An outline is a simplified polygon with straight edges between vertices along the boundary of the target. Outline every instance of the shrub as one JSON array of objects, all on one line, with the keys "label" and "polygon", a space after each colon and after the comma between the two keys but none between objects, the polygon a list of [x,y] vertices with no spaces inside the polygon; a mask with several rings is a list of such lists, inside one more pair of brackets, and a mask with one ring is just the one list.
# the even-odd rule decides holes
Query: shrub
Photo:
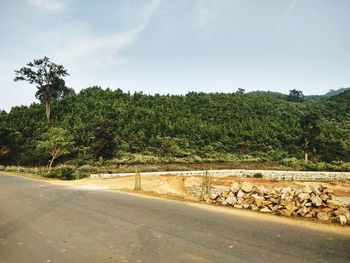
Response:
[{"label": "shrub", "polygon": [[256,173],[252,176],[255,178],[263,178],[263,174],[260,172],[258,173]]},{"label": "shrub", "polygon": [[76,167],[65,165],[64,166],[60,166],[58,169],[58,175],[57,177],[62,180],[73,180],[80,179],[80,175],[79,171],[74,168]]}]

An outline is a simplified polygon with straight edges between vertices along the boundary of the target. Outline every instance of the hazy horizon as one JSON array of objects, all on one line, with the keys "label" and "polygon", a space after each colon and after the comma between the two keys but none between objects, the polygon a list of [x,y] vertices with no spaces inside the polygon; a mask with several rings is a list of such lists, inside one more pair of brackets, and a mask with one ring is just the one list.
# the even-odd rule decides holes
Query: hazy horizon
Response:
[{"label": "hazy horizon", "polygon": [[46,56],[53,58],[54,62],[65,66],[71,76],[65,78],[67,86],[79,91],[90,86],[115,87],[127,92],[141,91],[147,94],[185,94],[189,92],[235,92],[239,87],[249,92],[258,90],[286,93],[293,89],[302,90],[305,95],[322,95],[333,89],[350,87],[350,32],[349,23],[350,2],[345,0],[330,1],[322,0],[275,0],[265,1],[219,0],[215,1],[203,0],[181,0],[177,1],[157,0],[88,2],[80,0],[15,0],[10,2],[1,2],[0,32],[3,37],[0,46],[0,109],[8,110],[13,106],[28,105],[35,101],[35,86],[22,82],[13,82],[14,71],[35,58]]}]

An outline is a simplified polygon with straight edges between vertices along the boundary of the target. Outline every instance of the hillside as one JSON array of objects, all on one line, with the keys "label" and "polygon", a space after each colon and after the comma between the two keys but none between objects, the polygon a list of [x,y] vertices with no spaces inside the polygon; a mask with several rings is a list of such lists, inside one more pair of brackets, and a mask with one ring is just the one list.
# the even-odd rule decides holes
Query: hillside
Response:
[{"label": "hillside", "polygon": [[[189,93],[183,96],[167,95],[145,95],[141,93],[130,94],[119,90],[102,89],[98,87],[92,87],[83,90],[77,95],[72,94],[54,102],[52,108],[52,121],[49,126],[64,127],[74,138],[74,148],[64,160],[81,164],[93,162],[103,155],[105,159],[112,158],[122,158],[131,154],[140,154],[149,156],[197,160],[281,160],[287,158],[303,159],[303,151],[301,137],[303,132],[299,120],[310,113],[315,113],[318,117],[318,125],[321,131],[313,143],[310,155],[313,160],[318,161],[350,160],[350,90],[330,97],[326,95],[322,100],[306,100],[302,102],[289,102],[284,94],[270,92],[253,92],[244,94],[234,93]],[[49,127],[45,119],[43,105],[34,103],[30,106],[13,107],[9,113],[0,112],[1,151],[0,160],[2,164],[47,164],[48,157],[40,151],[36,147],[43,134]]]}]

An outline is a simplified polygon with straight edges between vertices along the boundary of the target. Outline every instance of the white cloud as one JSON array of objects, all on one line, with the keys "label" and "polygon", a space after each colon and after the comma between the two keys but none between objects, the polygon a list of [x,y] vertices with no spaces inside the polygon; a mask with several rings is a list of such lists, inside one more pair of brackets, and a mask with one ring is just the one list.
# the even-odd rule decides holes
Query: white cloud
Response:
[{"label": "white cloud", "polygon": [[83,67],[92,67],[103,68],[117,64],[121,64],[127,61],[127,59],[121,57],[119,53],[123,49],[133,43],[141,31],[141,27],[136,29],[121,33],[111,35],[101,36],[90,34],[80,36],[68,41],[66,45],[59,48],[59,50],[53,56],[66,64],[75,65],[77,64]]},{"label": "white cloud", "polygon": [[28,4],[38,7],[38,8],[50,11],[58,11],[64,9],[66,6],[66,2],[65,2],[61,0],[26,0]]},{"label": "white cloud", "polygon": [[113,34],[105,35],[99,35],[95,33],[89,32],[83,27],[83,32],[78,29],[79,32],[76,32],[76,37],[66,40],[64,45],[58,47],[54,53],[54,57],[63,63],[70,65],[73,67],[90,68],[108,68],[109,66],[122,64],[128,61],[128,59],[123,57],[120,52],[135,42],[140,34],[146,27],[157,10],[162,0],[151,0],[144,8],[142,14],[139,15],[142,17],[142,23],[135,28]]}]

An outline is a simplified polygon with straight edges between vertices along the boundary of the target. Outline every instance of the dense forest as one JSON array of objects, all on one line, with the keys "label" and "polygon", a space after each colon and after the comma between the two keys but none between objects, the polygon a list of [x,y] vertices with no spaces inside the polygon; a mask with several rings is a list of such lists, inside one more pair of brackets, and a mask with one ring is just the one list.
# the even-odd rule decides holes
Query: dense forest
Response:
[{"label": "dense forest", "polygon": [[170,160],[186,159],[190,161],[212,160],[217,161],[251,160],[260,161],[280,161],[288,159],[304,160],[306,152],[311,162],[350,162],[350,90],[333,91],[323,96],[303,96],[302,92],[294,90],[288,95],[278,93],[257,91],[246,93],[242,90],[231,93],[201,93],[191,92],[185,95],[148,95],[141,93],[132,94],[119,90],[104,89],[95,86],[82,90],[77,94],[71,89],[58,99],[53,101],[51,107],[51,120],[48,122],[45,116],[45,105],[41,103],[34,103],[29,106],[15,106],[8,112],[0,111],[0,165],[47,165],[51,154],[40,147],[47,136],[54,137],[53,127],[63,136],[69,149],[62,153],[58,161],[77,165],[90,164],[105,160],[119,160],[136,156],[143,156],[154,161],[163,159]]}]

